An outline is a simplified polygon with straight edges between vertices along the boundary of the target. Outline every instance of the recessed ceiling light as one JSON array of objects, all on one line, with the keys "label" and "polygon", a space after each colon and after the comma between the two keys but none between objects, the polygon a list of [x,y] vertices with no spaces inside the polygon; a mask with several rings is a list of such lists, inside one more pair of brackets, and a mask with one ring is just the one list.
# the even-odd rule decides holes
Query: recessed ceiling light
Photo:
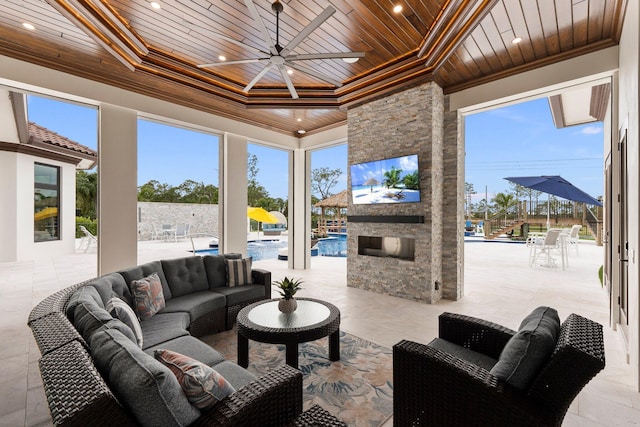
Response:
[{"label": "recessed ceiling light", "polygon": [[154,9],[158,10],[161,9],[161,5],[157,2],[156,1],[152,1],[151,3],[150,1],[150,6]]},{"label": "recessed ceiling light", "polygon": [[27,22],[23,22],[22,25],[25,29],[31,30],[35,30],[35,26],[32,24]]},{"label": "recessed ceiling light", "polygon": [[226,57],[223,55],[219,55],[218,59],[221,61],[226,61]]},{"label": "recessed ceiling light", "polygon": [[398,13],[399,13],[403,10],[403,6],[398,4],[399,5],[394,6],[393,8],[393,12],[397,14]]},{"label": "recessed ceiling light", "polygon": [[351,57],[347,58],[342,58],[344,62],[349,63],[354,63],[358,61],[360,59],[357,57]]},{"label": "recessed ceiling light", "polygon": [[290,75],[294,74],[293,73],[293,70],[291,69],[287,69],[287,73]]},{"label": "recessed ceiling light", "polygon": [[512,40],[513,45],[514,44],[517,44],[521,42],[522,40],[522,38],[521,37],[517,37]]},{"label": "recessed ceiling light", "polygon": [[296,132],[301,135],[306,133],[306,130],[301,129]]},{"label": "recessed ceiling light", "polygon": [[297,122],[301,122],[302,120],[303,119],[299,118],[298,117]]}]

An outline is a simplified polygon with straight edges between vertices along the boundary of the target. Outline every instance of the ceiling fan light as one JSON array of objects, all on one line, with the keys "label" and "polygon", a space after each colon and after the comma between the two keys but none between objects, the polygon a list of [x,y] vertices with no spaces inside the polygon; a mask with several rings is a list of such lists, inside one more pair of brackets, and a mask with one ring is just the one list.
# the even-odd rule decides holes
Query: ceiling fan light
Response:
[{"label": "ceiling fan light", "polygon": [[350,57],[346,58],[342,58],[344,62],[349,63],[354,63],[358,61],[360,59],[357,57]]},{"label": "ceiling fan light", "polygon": [[287,74],[291,75],[293,74],[293,70],[291,69],[287,69]]}]

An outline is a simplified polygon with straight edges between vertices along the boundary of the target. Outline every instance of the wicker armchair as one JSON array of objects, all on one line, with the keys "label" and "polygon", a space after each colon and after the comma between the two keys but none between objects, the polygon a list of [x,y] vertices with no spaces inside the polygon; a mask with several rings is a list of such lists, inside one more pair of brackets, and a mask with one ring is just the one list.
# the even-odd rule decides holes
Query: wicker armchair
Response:
[{"label": "wicker armchair", "polygon": [[[523,391],[515,388],[491,374],[488,370],[430,346],[404,340],[396,344],[393,349],[394,401],[394,426],[560,426],[570,404],[579,392],[604,366],[605,362],[602,326],[576,314],[571,314],[562,324],[556,347],[547,363],[541,368],[529,388]],[[496,324],[467,316],[445,313],[439,319],[439,338],[497,359],[506,343],[516,332]]]}]

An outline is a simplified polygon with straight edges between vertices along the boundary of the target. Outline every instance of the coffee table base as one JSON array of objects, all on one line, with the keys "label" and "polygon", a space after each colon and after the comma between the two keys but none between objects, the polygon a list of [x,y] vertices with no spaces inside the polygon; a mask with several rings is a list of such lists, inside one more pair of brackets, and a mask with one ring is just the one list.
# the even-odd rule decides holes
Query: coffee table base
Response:
[{"label": "coffee table base", "polygon": [[[238,332],[237,337],[237,364],[244,368],[248,368],[248,352],[249,348],[248,343],[248,339]],[[330,334],[328,338],[329,342],[329,361],[340,361],[340,338],[339,329]],[[286,343],[286,364],[294,368],[298,369],[299,366],[298,361],[298,345],[297,341],[292,343]]]}]

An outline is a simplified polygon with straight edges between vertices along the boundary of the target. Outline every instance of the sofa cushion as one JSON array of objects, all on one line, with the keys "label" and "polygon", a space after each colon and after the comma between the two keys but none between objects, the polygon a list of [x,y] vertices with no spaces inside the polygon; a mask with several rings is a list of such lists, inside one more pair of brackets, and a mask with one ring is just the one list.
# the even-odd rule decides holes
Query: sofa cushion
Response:
[{"label": "sofa cushion", "polygon": [[132,294],[134,298],[134,306],[139,317],[143,320],[150,318],[165,307],[165,301],[160,280],[157,273],[152,273],[152,274],[144,278],[132,281],[130,285]]},{"label": "sofa cushion", "polygon": [[164,349],[154,350],[154,357],[164,365],[169,368],[176,377],[183,391],[190,402],[200,409],[209,409],[219,401],[236,391],[215,369],[194,359],[176,352]]},{"label": "sofa cushion", "polygon": [[128,303],[131,306],[133,306],[133,298],[130,292],[129,287],[123,276],[118,273],[113,273],[96,278],[88,284],[98,291],[104,305],[113,297],[116,296]]},{"label": "sofa cushion", "polygon": [[540,369],[549,358],[555,347],[560,329],[560,323],[557,310],[547,307],[538,307],[522,321],[518,331],[507,343],[501,353],[498,361],[490,372],[498,378],[502,379],[516,388],[523,390],[527,389],[538,373]]},{"label": "sofa cushion", "polygon": [[214,369],[221,375],[237,390],[257,378],[255,375],[235,363],[226,360],[213,366]]},{"label": "sofa cushion", "polygon": [[120,320],[133,331],[137,343],[142,349],[143,343],[143,333],[138,319],[132,308],[124,301],[118,297],[112,297],[106,304],[105,308],[111,316]]},{"label": "sofa cushion", "polygon": [[459,345],[440,338],[435,338],[427,345],[445,353],[449,354],[483,368],[488,371],[492,369],[495,364],[496,364],[497,360],[491,357]]},{"label": "sofa cushion", "polygon": [[66,314],[70,321],[74,324],[74,319],[75,307],[82,302],[93,302],[99,307],[103,309],[105,308],[99,293],[94,287],[88,286],[82,286],[73,293],[67,305],[66,310]]},{"label": "sofa cushion", "polygon": [[225,259],[227,267],[227,283],[229,287],[240,286],[250,284],[252,284],[252,277],[251,273],[252,265],[252,257],[241,259]]},{"label": "sofa cushion", "polygon": [[149,348],[178,337],[189,335],[187,329],[189,325],[189,314],[184,312],[178,312],[174,313],[159,313],[147,320],[141,321],[141,326],[144,338],[144,349]]},{"label": "sofa cushion", "polygon": [[225,297],[219,293],[216,293],[208,290],[196,292],[179,297],[175,297],[171,300],[167,302],[165,307],[162,311],[162,313],[180,312],[185,312],[189,313],[191,322],[205,314],[217,309],[225,307],[226,303]]},{"label": "sofa cushion", "polygon": [[191,256],[182,258],[161,261],[167,282],[171,290],[173,298],[193,293],[199,291],[207,290],[209,286],[202,258],[198,256]]},{"label": "sofa cushion", "polygon": [[118,399],[131,413],[141,425],[152,426],[185,426],[194,422],[200,415],[199,410],[191,405],[171,371],[152,357],[145,353],[134,343],[117,331],[111,330],[106,330],[95,333],[90,344],[92,358],[103,377],[107,379],[110,387]]},{"label": "sofa cushion", "polygon": [[227,305],[228,306],[240,305],[250,301],[256,300],[265,297],[265,287],[262,285],[245,285],[241,286],[220,288],[216,288],[212,291],[214,292],[222,294],[226,297]]},{"label": "sofa cushion", "polygon": [[225,257],[220,255],[208,255],[203,257],[202,257],[209,285],[209,289],[214,289],[220,287],[227,287],[227,277]]},{"label": "sofa cushion", "polygon": [[157,273],[162,285],[163,293],[165,301],[172,298],[172,294],[162,269],[162,265],[160,261],[151,262],[117,272],[123,276],[127,285],[130,286],[132,281],[144,278],[155,272]]},{"label": "sofa cushion", "polygon": [[160,349],[164,349],[174,351],[197,360],[207,365],[212,366],[217,364],[225,360],[223,355],[201,340],[189,335],[185,335],[162,343],[144,350],[147,354],[152,355],[155,350]]}]

